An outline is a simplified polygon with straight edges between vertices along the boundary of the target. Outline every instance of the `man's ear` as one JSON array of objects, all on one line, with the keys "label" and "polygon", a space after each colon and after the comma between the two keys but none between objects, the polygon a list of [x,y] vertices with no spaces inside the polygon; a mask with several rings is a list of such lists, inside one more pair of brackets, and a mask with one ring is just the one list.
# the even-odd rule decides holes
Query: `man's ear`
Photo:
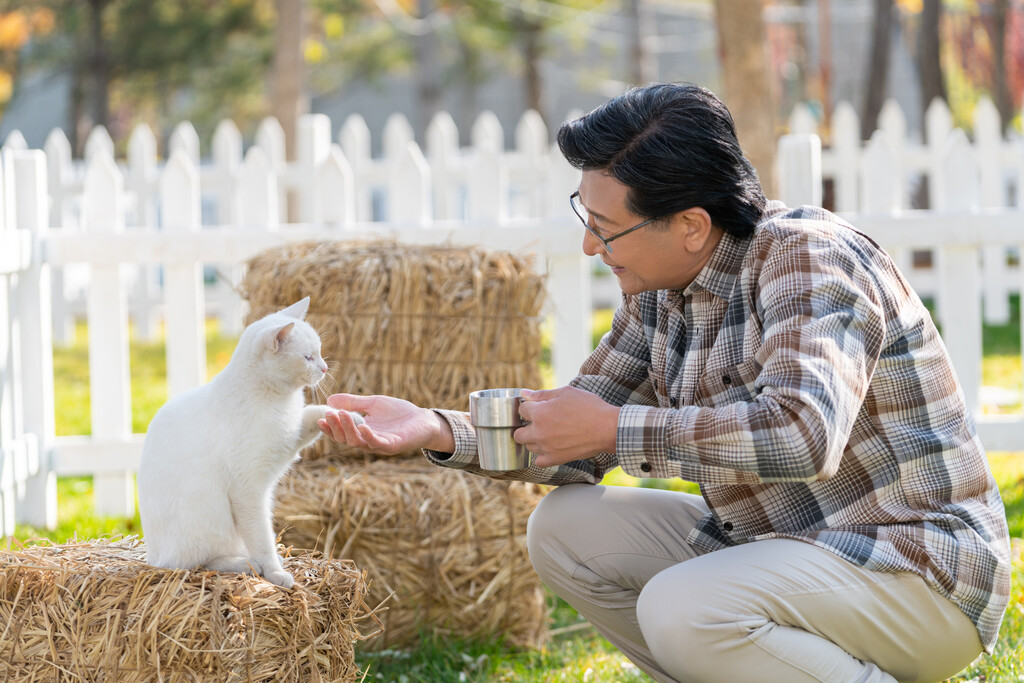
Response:
[{"label": "man's ear", "polygon": [[710,216],[706,210],[700,207],[692,207],[676,214],[676,219],[682,225],[686,247],[691,251],[701,251],[714,230]]}]

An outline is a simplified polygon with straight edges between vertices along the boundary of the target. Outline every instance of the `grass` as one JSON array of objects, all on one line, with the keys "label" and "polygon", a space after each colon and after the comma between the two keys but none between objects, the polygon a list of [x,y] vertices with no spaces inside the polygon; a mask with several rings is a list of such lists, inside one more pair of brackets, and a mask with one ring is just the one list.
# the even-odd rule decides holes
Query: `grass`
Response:
[{"label": "grass", "polygon": [[[413,652],[359,653],[358,661],[367,682],[404,683],[490,682],[545,683],[572,681],[638,683],[652,680],[633,666],[609,642],[597,635],[571,607],[551,594],[553,636],[549,645],[541,651],[518,652],[504,647],[500,642],[439,641],[425,633],[422,646]],[[994,655],[982,657],[950,681],[961,683],[988,683],[1024,680],[1024,453],[989,452],[989,461],[1003,497],[1014,542],[1011,601]],[[18,525],[16,538],[44,537],[60,543],[73,537],[90,538],[106,534],[141,534],[139,519],[96,519],[92,514],[92,486],[91,477],[61,478],[58,483],[59,527],[50,531]],[[80,328],[76,345],[54,351],[54,364],[57,381],[57,434],[89,434],[90,430],[86,330]],[[163,343],[132,339],[131,346],[133,430],[144,432],[154,412],[167,399]],[[1020,392],[1022,374],[1020,348],[1020,301],[1013,301],[1014,318],[1008,326],[985,327],[983,383]],[[208,376],[214,376],[228,361],[236,340],[222,336],[213,322],[207,329]],[[679,480],[635,479],[618,470],[609,474],[604,483],[697,492],[697,485]],[[611,324],[610,310],[594,315],[594,344]]]}]

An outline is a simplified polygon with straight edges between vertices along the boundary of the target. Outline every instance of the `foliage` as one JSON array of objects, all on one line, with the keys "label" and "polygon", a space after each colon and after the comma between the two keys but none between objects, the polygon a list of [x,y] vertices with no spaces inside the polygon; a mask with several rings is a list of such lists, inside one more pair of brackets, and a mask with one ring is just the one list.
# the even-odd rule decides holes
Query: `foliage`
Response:
[{"label": "foliage", "polygon": [[0,114],[13,95],[16,79],[20,72],[22,51],[26,44],[34,37],[46,36],[54,28],[54,14],[49,8],[30,5],[12,6],[6,9],[5,4],[0,4]]}]

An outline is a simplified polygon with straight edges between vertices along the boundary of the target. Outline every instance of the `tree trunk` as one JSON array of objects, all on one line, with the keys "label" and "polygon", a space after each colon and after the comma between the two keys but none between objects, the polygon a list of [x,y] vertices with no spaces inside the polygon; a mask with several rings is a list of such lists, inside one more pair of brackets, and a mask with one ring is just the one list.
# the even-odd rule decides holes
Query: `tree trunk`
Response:
[{"label": "tree trunk", "polygon": [[546,115],[543,98],[543,83],[541,75],[540,65],[544,50],[543,38],[544,34],[544,29],[542,25],[526,16],[523,10],[517,7],[512,13],[510,24],[514,32],[516,41],[519,47],[523,63],[523,82],[526,108],[535,110],[540,114],[542,119],[546,121]]},{"label": "tree trunk", "polygon": [[305,24],[304,0],[275,0],[277,23],[275,34],[275,51],[270,75],[271,81],[271,112],[284,130],[287,159],[295,160],[296,131],[298,118],[309,111],[309,103],[305,93],[305,73],[302,46]]},{"label": "tree trunk", "polygon": [[106,48],[103,32],[103,12],[109,0],[90,0],[90,55],[91,105],[89,109],[92,119],[92,126],[100,125],[107,128],[109,123],[109,94],[111,78],[111,64]]},{"label": "tree trunk", "polygon": [[926,113],[934,99],[948,100],[941,63],[940,44],[940,32],[942,8],[942,0],[924,0],[921,16],[921,24],[918,36],[916,56],[920,77],[922,113]]},{"label": "tree trunk", "polygon": [[[414,40],[414,48],[416,60],[416,90],[417,94],[416,133],[420,140],[424,140],[426,129],[433,116],[440,110],[441,91],[438,61],[438,43],[436,32],[430,29],[416,36]],[[434,10],[434,0],[418,0],[419,13],[420,19],[428,19]]]},{"label": "tree trunk", "polygon": [[626,14],[631,26],[631,54],[630,75],[633,85],[644,85],[658,80],[656,59],[650,48],[650,41],[655,35],[654,17],[648,0],[626,0],[625,5]]},{"label": "tree trunk", "polygon": [[866,96],[861,118],[861,137],[867,140],[877,127],[877,120],[886,96],[891,47],[891,37],[893,17],[893,0],[875,0],[875,6]]},{"label": "tree trunk", "polygon": [[1000,114],[1003,131],[1007,130],[1015,115],[1008,80],[1006,49],[1006,40],[1009,6],[1009,0],[995,0],[993,9],[994,13],[991,28],[991,38],[993,57],[993,80],[991,88],[995,105]]},{"label": "tree trunk", "polygon": [[724,99],[733,116],[739,140],[746,155],[757,171],[766,195],[770,197],[775,193],[774,169],[776,108],[772,86],[773,79],[768,54],[762,0],[715,0],[724,87]]}]

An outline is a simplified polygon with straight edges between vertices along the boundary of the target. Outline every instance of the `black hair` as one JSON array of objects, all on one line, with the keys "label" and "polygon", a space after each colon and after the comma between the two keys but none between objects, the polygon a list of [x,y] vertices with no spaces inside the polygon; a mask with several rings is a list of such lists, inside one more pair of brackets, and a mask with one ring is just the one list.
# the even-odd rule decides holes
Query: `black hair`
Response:
[{"label": "black hair", "polygon": [[714,225],[742,239],[751,236],[765,206],[766,202],[756,171],[743,154],[738,141],[732,116],[722,102],[710,90],[691,84],[655,84],[632,89],[577,119],[565,123],[559,128],[557,139],[562,154],[576,169],[605,171],[628,187],[626,208],[642,218],[665,218],[688,208],[701,207],[707,211]]}]

